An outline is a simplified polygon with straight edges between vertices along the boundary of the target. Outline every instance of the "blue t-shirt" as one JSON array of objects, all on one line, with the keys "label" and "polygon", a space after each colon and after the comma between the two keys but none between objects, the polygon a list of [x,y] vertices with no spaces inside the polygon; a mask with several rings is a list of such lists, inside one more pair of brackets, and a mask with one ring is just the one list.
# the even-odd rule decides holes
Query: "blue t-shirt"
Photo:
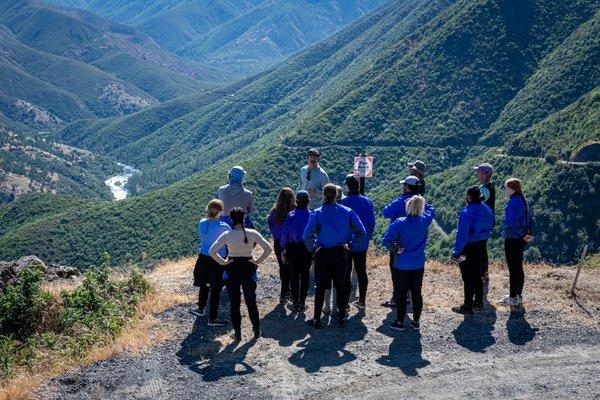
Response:
[{"label": "blue t-shirt", "polygon": [[[218,238],[223,233],[231,230],[231,228],[224,222],[217,220],[211,220],[204,218],[199,223],[198,231],[200,239],[199,252],[201,254],[209,256],[209,250],[212,245]],[[225,246],[219,249],[219,255],[226,258],[227,252]]]}]

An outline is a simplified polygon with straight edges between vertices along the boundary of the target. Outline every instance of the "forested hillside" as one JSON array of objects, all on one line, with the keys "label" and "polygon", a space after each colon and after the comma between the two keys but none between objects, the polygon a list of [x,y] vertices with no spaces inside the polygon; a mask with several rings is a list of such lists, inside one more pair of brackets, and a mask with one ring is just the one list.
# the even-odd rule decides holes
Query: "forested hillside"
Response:
[{"label": "forested hillside", "polygon": [[[195,252],[195,226],[206,202],[225,179],[230,165],[241,164],[248,170],[248,185],[255,193],[258,209],[255,218],[264,229],[264,216],[280,186],[294,184],[308,146],[319,146],[323,153],[322,162],[334,181],[341,182],[357,152],[375,155],[376,171],[367,188],[379,209],[401,191],[399,182],[407,172],[405,163],[418,157],[430,165],[427,198],[438,208],[438,223],[450,236],[433,231],[430,256],[447,257],[466,186],[475,182],[471,167],[487,160],[497,168],[497,186],[511,174],[524,178],[526,194],[531,198],[537,222],[536,242],[527,251],[528,258],[559,262],[575,260],[583,243],[587,242],[597,251],[600,213],[594,203],[600,188],[600,165],[596,162],[570,163],[569,158],[582,147],[598,141],[597,117],[599,1],[501,0],[478,2],[467,0],[408,0],[391,2],[269,72],[223,95],[206,92],[206,97],[171,119],[157,107],[157,122],[125,136],[117,148],[106,145],[111,124],[103,124],[102,130],[71,127],[60,137],[75,145],[108,149],[114,157],[143,169],[141,183],[145,191],[171,184],[165,188],[116,203],[96,203],[63,213],[32,218],[0,237],[0,258],[12,259],[31,251],[43,258],[83,266],[93,263],[101,252],[109,251],[117,262],[158,260]],[[25,198],[6,208],[4,218],[33,205]],[[507,198],[498,190],[499,219]],[[529,151],[518,142],[538,143],[539,150]],[[570,150],[559,157],[551,157],[557,148]],[[491,252],[500,255],[497,235]],[[380,219],[377,230],[380,235],[386,224]]]}]

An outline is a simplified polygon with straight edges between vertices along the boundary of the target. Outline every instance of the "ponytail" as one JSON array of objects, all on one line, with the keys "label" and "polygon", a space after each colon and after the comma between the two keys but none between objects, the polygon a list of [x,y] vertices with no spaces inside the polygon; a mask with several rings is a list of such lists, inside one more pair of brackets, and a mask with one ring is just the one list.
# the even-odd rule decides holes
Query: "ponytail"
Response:
[{"label": "ponytail", "polygon": [[337,199],[338,191],[337,186],[333,184],[327,184],[323,189],[323,195],[324,199],[323,199],[325,204],[335,204]]},{"label": "ponytail", "polygon": [[230,212],[230,217],[232,221],[232,224],[235,228],[235,226],[240,225],[241,226],[244,233],[244,243],[248,243],[247,233],[246,233],[244,221],[245,221],[245,212],[242,208],[238,207],[234,207]]}]

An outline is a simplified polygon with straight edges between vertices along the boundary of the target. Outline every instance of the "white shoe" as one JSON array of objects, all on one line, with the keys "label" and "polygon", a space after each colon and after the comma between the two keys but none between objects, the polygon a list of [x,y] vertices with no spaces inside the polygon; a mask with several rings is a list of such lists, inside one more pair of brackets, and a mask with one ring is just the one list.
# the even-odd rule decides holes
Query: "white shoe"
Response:
[{"label": "white shoe", "polygon": [[509,296],[505,296],[497,302],[500,304],[512,306],[517,305],[517,299]]},{"label": "white shoe", "polygon": [[522,295],[517,295],[516,298],[516,305],[521,306],[523,304],[523,300]]}]

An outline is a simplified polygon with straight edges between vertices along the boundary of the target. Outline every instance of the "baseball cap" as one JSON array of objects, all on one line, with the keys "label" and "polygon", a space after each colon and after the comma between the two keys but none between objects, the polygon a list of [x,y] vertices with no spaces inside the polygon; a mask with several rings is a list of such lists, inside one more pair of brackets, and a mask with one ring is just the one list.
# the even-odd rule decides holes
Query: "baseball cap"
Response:
[{"label": "baseball cap", "polygon": [[320,157],[320,151],[319,153],[318,149],[312,148],[308,150],[307,155],[307,156],[310,155],[314,155],[318,157]]},{"label": "baseball cap", "polygon": [[494,170],[492,166],[488,163],[483,163],[473,168],[475,172],[482,172],[488,175],[489,175],[493,174]]},{"label": "baseball cap", "polygon": [[426,171],[426,164],[423,162],[419,160],[415,160],[417,161],[408,164],[409,169],[410,168],[414,168],[420,172],[423,173]]},{"label": "baseball cap", "polygon": [[409,175],[411,176],[408,176],[403,180],[399,183],[414,186],[420,185],[420,179],[415,176]]}]

